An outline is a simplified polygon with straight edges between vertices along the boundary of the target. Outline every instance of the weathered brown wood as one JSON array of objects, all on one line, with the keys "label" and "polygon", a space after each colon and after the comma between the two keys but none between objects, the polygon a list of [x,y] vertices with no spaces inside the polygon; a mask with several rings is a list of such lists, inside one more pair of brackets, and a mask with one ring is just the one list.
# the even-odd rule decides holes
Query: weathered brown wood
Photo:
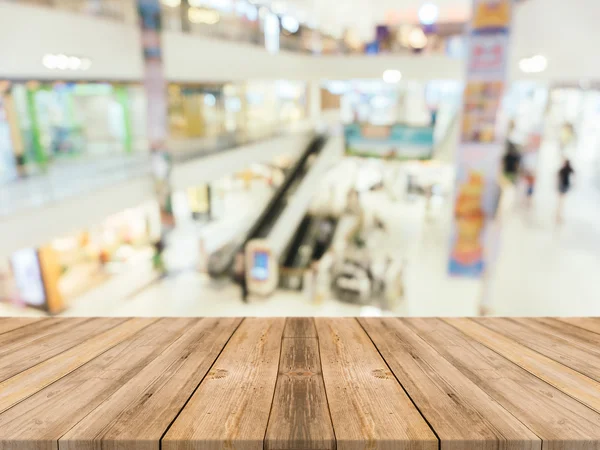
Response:
[{"label": "weathered brown wood", "polygon": [[202,380],[241,321],[237,318],[208,318],[197,320],[184,328],[185,332],[175,341],[99,406],[62,437],[59,442],[59,450],[100,450],[123,449],[150,450],[159,448],[160,439]]},{"label": "weathered brown wood", "polygon": [[380,319],[359,319],[359,321],[373,341],[394,374],[436,433],[441,443],[441,450],[464,450],[503,449],[526,450],[541,449],[541,440],[485,392],[439,354],[411,329],[398,320]]},{"label": "weathered brown wood", "polygon": [[[162,319],[158,321],[142,321],[145,326],[141,331],[130,335],[89,363],[72,372],[19,403],[0,415],[0,450],[40,450],[50,448],[56,449],[59,438],[66,433],[97,407],[107,400],[125,384],[145,368],[183,334],[194,319]],[[130,414],[133,412],[125,409],[122,414]]]},{"label": "weathered brown wood", "polygon": [[478,323],[519,343],[533,350],[590,378],[600,381],[600,335],[597,335],[598,341],[596,345],[592,345],[566,338],[561,332],[561,328],[566,328],[570,326],[566,324],[559,328],[551,327],[552,322],[537,322],[531,319],[524,320],[514,319],[478,319]]},{"label": "weathered brown wood", "polygon": [[281,318],[244,319],[244,321],[232,337],[204,380],[164,437],[161,448],[165,450],[195,449],[210,450],[217,449],[262,450],[276,383],[281,346],[285,320]]},{"label": "weathered brown wood", "polygon": [[286,324],[284,331],[284,338],[316,338],[317,336],[316,329],[314,323],[314,318],[309,318],[303,317],[301,318],[291,318],[287,319]]},{"label": "weathered brown wood", "polygon": [[543,440],[543,449],[562,450],[587,450],[600,448],[600,415],[588,407],[538,378],[477,341],[467,336],[450,324],[438,319],[400,319],[411,328],[441,355]]},{"label": "weathered brown wood", "polygon": [[320,347],[323,376],[329,403],[332,421],[339,450],[369,450],[438,449],[438,440],[395,378],[367,335],[355,319],[315,319]]},{"label": "weathered brown wood", "polygon": [[600,318],[558,318],[556,319],[569,324],[595,333],[600,334]]},{"label": "weathered brown wood", "polygon": [[104,319],[43,319],[30,322],[0,320],[0,376],[9,377],[0,382],[0,450],[323,450],[436,449],[447,450],[530,450],[535,449],[552,450],[600,450],[600,413],[592,407],[600,396],[596,372],[600,367],[600,334],[590,330],[597,321],[582,319],[307,319],[217,319]]},{"label": "weathered brown wood", "polygon": [[155,319],[131,319],[64,352],[46,360],[0,383],[0,413],[5,411],[12,406],[62,378],[69,373],[80,367],[144,328],[157,320]]},{"label": "weathered brown wood", "polygon": [[36,322],[42,319],[39,318],[18,317],[4,317],[0,319],[0,334],[2,334],[25,326]]},{"label": "weathered brown wood", "polygon": [[480,324],[471,319],[461,319],[447,319],[447,322],[469,336],[553,386],[597,411],[600,412],[600,383],[536,351],[532,350],[518,341],[527,339],[531,340],[532,336],[519,338],[515,341]]},{"label": "weathered brown wood", "polygon": [[313,319],[299,318],[289,318],[286,322],[284,336],[279,365],[279,373],[265,440],[265,450],[335,450],[335,438],[331,422],[322,376],[317,337],[307,337],[316,334]]},{"label": "weathered brown wood", "polygon": [[94,319],[66,319],[55,326],[36,336],[36,338],[27,340],[27,343],[15,342],[0,348],[0,358],[2,362],[0,369],[0,381],[3,381],[50,358],[59,354],[95,335],[102,333],[124,322],[125,318],[98,318]]},{"label": "weathered brown wood", "polygon": [[0,335],[0,351],[11,351],[28,345],[33,341],[40,339],[53,333],[60,332],[91,319],[79,318],[68,319],[64,318],[47,318],[49,319],[37,321],[25,326],[19,327],[9,332],[4,333]]}]

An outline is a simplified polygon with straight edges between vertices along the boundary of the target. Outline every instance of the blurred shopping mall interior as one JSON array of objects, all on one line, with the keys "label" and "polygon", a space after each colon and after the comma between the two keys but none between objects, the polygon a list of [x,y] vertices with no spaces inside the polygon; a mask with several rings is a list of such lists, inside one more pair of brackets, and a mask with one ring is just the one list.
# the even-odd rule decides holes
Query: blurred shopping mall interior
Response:
[{"label": "blurred shopping mall interior", "polygon": [[109,0],[0,0],[0,316],[600,316],[596,277],[600,270],[600,58],[595,56],[600,36],[598,0]]}]

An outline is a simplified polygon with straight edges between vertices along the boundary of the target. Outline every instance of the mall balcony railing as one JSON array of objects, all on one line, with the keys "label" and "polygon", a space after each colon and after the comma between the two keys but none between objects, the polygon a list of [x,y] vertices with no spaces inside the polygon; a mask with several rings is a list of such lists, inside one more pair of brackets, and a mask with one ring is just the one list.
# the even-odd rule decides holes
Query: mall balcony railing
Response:
[{"label": "mall balcony railing", "polygon": [[[82,155],[77,159],[49,161],[47,166],[24,177],[20,177],[11,181],[0,183],[0,217],[12,214],[21,210],[62,201],[72,196],[86,194],[98,189],[136,178],[152,176],[151,154],[147,151],[138,150],[130,154],[122,152],[108,154],[100,156]],[[219,133],[213,136],[197,138],[181,138],[168,140],[168,146],[173,164],[184,164],[195,159],[226,152],[247,145],[275,138],[281,136],[304,133],[313,128],[312,121],[302,121],[294,124],[275,123],[243,130]]]},{"label": "mall balcony railing", "polygon": [[[161,8],[162,28],[169,31],[176,31],[268,47],[265,31],[267,16],[278,22],[275,29],[279,29],[278,49],[292,52],[329,55],[342,54],[446,54],[454,56],[462,56],[464,43],[463,34],[465,23],[445,23],[437,24],[433,27],[423,27],[409,24],[377,27],[377,38],[372,42],[360,42],[355,39],[337,38],[321,31],[301,24],[290,16],[274,14],[267,5],[254,5],[244,0],[232,0],[228,2],[221,2],[222,9],[216,9],[209,6],[189,6],[194,4],[211,5],[211,0],[194,1],[186,2],[182,0],[165,0],[160,3]],[[113,19],[133,25],[138,23],[137,0],[0,0],[0,2],[30,5]]]},{"label": "mall balcony railing", "polygon": [[[224,2],[229,8],[217,9],[207,6],[191,7],[175,0],[170,6],[167,1],[161,4],[162,26],[164,30],[181,32],[237,42],[248,43],[269,48],[268,35],[264,30],[269,27],[267,16],[277,21],[273,34],[278,35],[278,49],[301,53],[330,55],[349,54],[447,54],[462,57],[464,42],[463,35],[466,24],[461,22],[451,23],[442,23],[429,27],[409,24],[377,27],[377,39],[371,43],[361,42],[345,38],[337,38],[319,30],[311,28],[284,14],[276,15],[265,5],[254,5],[244,0]],[[208,0],[202,4],[210,4]]]}]

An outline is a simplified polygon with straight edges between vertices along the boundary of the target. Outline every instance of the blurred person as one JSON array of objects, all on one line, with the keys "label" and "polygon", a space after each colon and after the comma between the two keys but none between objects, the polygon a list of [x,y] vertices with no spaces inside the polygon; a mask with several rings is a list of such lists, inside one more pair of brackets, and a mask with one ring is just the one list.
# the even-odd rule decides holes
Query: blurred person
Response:
[{"label": "blurred person", "polygon": [[557,212],[557,223],[562,223],[563,219],[563,215],[564,203],[566,194],[570,191],[572,183],[572,177],[575,172],[571,165],[569,159],[565,158],[563,164],[558,172],[558,182],[559,200]]},{"label": "blurred person", "polygon": [[522,155],[521,168],[522,177],[525,187],[525,204],[527,208],[530,208],[532,203],[532,198],[534,193],[536,178],[538,153],[541,142],[541,133],[535,132],[529,135],[526,152]]},{"label": "blurred person", "polygon": [[163,255],[165,247],[163,238],[161,236],[154,244],[154,248],[153,265],[155,270],[161,273],[161,275],[166,275],[166,269],[164,261],[164,255]]},{"label": "blurred person", "polygon": [[519,151],[519,141],[514,120],[511,120],[509,124],[508,135],[506,140],[505,153],[502,159],[502,168],[504,176],[513,183],[516,182],[519,172],[521,160],[521,155]]}]

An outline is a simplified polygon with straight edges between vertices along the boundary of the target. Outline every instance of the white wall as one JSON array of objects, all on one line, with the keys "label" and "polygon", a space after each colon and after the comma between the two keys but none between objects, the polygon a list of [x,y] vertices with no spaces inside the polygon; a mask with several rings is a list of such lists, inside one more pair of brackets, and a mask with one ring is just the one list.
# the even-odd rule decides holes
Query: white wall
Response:
[{"label": "white wall", "polygon": [[258,46],[220,40],[201,36],[187,35],[177,32],[163,32],[166,77],[171,81],[203,81],[265,79],[293,79],[306,80],[367,78],[380,78],[385,69],[397,69],[403,72],[405,79],[425,80],[463,78],[464,62],[444,56],[396,56],[390,55],[316,56],[283,52],[273,55]]},{"label": "white wall", "polygon": [[[600,43],[600,0],[529,0],[519,5],[515,15],[512,35],[511,70],[511,79],[536,79],[548,81],[578,81],[583,78],[600,79],[600,58],[598,54],[598,43]],[[518,68],[518,61],[524,57],[530,57],[537,54],[543,54],[548,60],[548,68],[544,73],[535,75],[524,75]]]},{"label": "white wall", "polygon": [[[27,79],[60,79],[83,80],[87,79],[138,80],[142,78],[143,72],[140,32],[136,26],[124,24],[114,20],[93,17],[46,8],[0,2],[0,78]],[[50,70],[41,65],[43,56],[47,53],[83,57],[92,59],[92,66],[88,71]]]}]

